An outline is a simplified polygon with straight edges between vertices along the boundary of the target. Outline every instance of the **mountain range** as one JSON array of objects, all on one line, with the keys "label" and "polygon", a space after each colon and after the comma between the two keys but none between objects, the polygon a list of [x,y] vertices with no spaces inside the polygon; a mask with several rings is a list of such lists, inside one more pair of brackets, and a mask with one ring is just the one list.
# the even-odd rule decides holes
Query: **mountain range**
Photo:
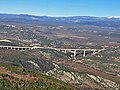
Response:
[{"label": "mountain range", "polygon": [[0,14],[0,21],[6,22],[4,21],[19,22],[31,23],[38,24],[43,24],[58,25],[90,25],[104,27],[116,27],[116,28],[120,27],[120,18],[116,16],[102,17],[86,16],[79,16],[63,17],[58,17],[42,16],[38,16],[23,14]]}]

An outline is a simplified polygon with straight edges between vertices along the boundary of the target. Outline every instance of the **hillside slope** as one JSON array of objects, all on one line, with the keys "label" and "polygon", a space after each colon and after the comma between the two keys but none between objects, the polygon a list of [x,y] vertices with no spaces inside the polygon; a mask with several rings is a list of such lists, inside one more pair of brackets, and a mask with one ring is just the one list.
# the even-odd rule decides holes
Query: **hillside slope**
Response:
[{"label": "hillside slope", "polygon": [[9,66],[7,65],[0,65],[0,90],[12,90],[10,89],[15,90],[78,90],[77,88],[67,83],[65,83],[61,81],[50,77],[40,73],[41,72],[35,72],[27,70],[22,68]]},{"label": "hillside slope", "polygon": [[66,56],[62,53],[58,53],[57,51],[44,49],[33,50],[27,51],[23,51],[7,50],[1,49],[0,52],[0,63],[7,64],[11,65],[16,66],[24,67],[25,68],[39,71],[46,72],[54,68],[54,66],[51,61],[51,60],[56,59],[64,59],[68,57]]}]

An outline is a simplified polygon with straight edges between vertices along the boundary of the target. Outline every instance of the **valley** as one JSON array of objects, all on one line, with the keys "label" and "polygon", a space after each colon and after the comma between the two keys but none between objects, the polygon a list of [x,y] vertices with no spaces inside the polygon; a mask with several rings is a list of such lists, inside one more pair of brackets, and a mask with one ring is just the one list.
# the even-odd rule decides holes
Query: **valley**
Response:
[{"label": "valley", "polygon": [[[103,17],[91,17],[87,16],[85,17],[81,16],[77,17],[58,17],[36,16],[28,15],[4,14],[0,14],[0,72],[0,88],[5,85],[3,82],[9,82],[4,89],[6,89],[10,86],[11,90],[13,83],[16,87],[13,88],[23,88],[24,85],[27,90],[28,86],[32,86],[29,88],[43,88],[43,90],[119,90],[120,88],[120,30],[120,26],[119,28],[120,19],[111,18]],[[49,85],[46,87],[43,85]],[[42,75],[42,79],[40,78]]]}]

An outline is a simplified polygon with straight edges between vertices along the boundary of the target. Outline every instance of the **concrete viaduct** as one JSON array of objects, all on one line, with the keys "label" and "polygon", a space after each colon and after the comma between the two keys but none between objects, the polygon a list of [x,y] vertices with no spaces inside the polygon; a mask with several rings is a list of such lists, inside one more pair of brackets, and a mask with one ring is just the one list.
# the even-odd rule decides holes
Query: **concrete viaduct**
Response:
[{"label": "concrete viaduct", "polygon": [[59,48],[45,47],[40,47],[36,46],[32,47],[24,47],[20,46],[22,47],[18,46],[0,46],[0,48],[4,49],[15,50],[25,51],[26,50],[38,49],[42,48],[46,49],[46,48],[55,50],[60,51],[66,53],[71,52],[69,53],[73,53],[73,56],[76,57],[76,55],[77,55],[79,51],[83,53],[83,57],[87,56],[86,55],[86,52],[92,52],[92,55],[94,55],[98,53],[99,52],[103,51],[105,49],[65,49]]},{"label": "concrete viaduct", "polygon": [[61,49],[55,48],[55,50],[64,52],[65,53],[69,53],[67,52],[73,53],[74,58],[79,52],[82,52],[83,53],[83,57],[85,57],[87,52],[92,52],[92,55],[94,55],[104,50],[105,49]]},{"label": "concrete viaduct", "polygon": [[27,50],[31,50],[31,47],[26,47],[14,46],[0,46],[0,48],[4,49],[15,50],[19,50],[23,51]]}]

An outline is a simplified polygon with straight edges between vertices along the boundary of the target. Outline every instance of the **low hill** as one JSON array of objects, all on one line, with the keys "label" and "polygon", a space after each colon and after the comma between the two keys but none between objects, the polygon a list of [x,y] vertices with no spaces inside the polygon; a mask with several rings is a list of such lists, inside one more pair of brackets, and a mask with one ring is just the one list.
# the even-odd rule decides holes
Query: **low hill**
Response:
[{"label": "low hill", "polygon": [[0,52],[0,63],[11,65],[16,66],[23,67],[25,68],[39,71],[46,72],[54,68],[54,66],[52,62],[51,61],[55,59],[59,60],[60,59],[68,59],[68,56],[64,54],[64,53],[49,49],[37,49],[25,51],[9,50],[1,49]]}]

